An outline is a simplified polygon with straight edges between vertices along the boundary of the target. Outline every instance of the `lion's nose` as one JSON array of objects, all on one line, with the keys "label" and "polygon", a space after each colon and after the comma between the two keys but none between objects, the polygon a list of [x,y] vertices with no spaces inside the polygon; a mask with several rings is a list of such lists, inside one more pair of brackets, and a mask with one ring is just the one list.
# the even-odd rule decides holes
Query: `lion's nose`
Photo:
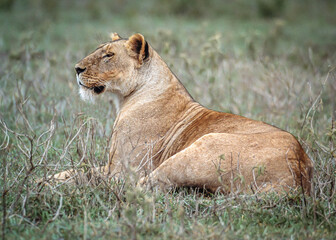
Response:
[{"label": "lion's nose", "polygon": [[76,71],[78,75],[86,70],[86,68],[75,67],[75,71]]}]

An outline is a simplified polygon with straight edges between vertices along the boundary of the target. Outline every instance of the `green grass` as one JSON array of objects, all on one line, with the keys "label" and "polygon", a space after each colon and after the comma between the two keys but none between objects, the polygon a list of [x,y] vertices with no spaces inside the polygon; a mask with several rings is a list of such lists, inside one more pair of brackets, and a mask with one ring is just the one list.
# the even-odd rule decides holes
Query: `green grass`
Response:
[{"label": "green grass", "polygon": [[[275,18],[262,18],[255,9],[251,14],[242,7],[251,4],[241,0],[236,4],[229,4],[225,7],[204,9],[190,6],[187,17],[179,12],[185,5],[184,1],[176,1],[169,9],[166,1],[167,14],[151,1],[143,7],[130,0],[126,5],[110,4],[100,1],[96,8],[76,1],[72,5],[63,0],[58,7],[43,5],[38,1],[32,1],[33,6],[28,6],[26,1],[17,1],[11,10],[0,10],[0,118],[1,198],[0,215],[2,226],[2,235],[9,239],[116,239],[223,239],[333,239],[336,234],[336,208],[335,187],[336,177],[335,154],[336,132],[335,123],[336,79],[336,35],[335,18],[332,13],[336,6],[330,1],[314,5],[313,0],[301,8],[299,1],[290,2],[282,15]],[[74,64],[97,47],[99,43],[107,41],[109,32],[116,32],[125,37],[136,32],[141,32],[177,75],[194,98],[202,104],[212,109],[240,114],[255,119],[262,120],[291,132],[297,137],[315,164],[314,189],[312,196],[304,196],[296,191],[283,196],[274,195],[212,194],[200,192],[196,189],[176,189],[169,192],[144,192],[137,188],[132,176],[128,176],[123,182],[116,182],[112,179],[97,186],[89,187],[80,185],[45,187],[38,186],[35,181],[43,176],[74,167],[100,166],[106,164],[114,115],[109,95],[104,96],[94,105],[82,102],[78,96],[74,70]]]}]

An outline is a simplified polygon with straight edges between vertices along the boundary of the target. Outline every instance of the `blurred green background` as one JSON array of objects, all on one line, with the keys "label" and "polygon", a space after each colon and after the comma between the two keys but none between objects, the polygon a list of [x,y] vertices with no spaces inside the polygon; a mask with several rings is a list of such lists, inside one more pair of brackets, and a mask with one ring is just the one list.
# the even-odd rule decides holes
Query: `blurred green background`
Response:
[{"label": "blurred green background", "polygon": [[[99,41],[105,31],[117,31],[127,35],[139,31],[145,34],[152,34],[159,29],[173,30],[178,31],[182,29],[186,32],[205,24],[202,28],[203,34],[209,34],[219,31],[232,37],[232,41],[244,42],[248,36],[252,42],[261,39],[263,34],[269,30],[268,34],[273,35],[268,37],[280,38],[289,42],[294,41],[302,47],[311,47],[317,51],[322,51],[327,56],[335,52],[335,41],[336,35],[334,26],[336,21],[335,12],[336,12],[335,1],[331,0],[239,0],[229,1],[211,0],[207,1],[197,0],[192,1],[184,0],[164,0],[160,1],[150,0],[145,1],[117,0],[113,1],[95,0],[74,0],[70,1],[62,0],[0,0],[2,32],[2,44],[5,49],[22,38],[24,32],[30,31],[37,34],[46,31],[52,36],[59,38],[58,44],[64,44],[68,41],[77,41],[82,42],[83,31],[92,33],[92,37]],[[270,44],[276,44],[277,39],[269,39]],[[44,39],[44,44],[49,44],[48,39]],[[242,23],[244,28],[237,25]],[[270,49],[271,54],[275,49]]]}]

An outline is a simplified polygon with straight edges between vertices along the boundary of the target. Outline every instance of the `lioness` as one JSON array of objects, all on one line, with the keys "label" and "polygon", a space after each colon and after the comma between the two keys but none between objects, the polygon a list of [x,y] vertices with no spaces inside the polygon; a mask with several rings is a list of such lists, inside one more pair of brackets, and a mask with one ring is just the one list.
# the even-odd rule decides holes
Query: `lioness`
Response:
[{"label": "lioness", "polygon": [[[117,114],[114,124],[108,165],[99,170],[108,176],[115,176],[127,169],[134,169],[141,178],[138,184],[142,186],[158,186],[162,187],[177,186],[191,186],[205,188],[211,191],[221,190],[225,192],[244,191],[263,192],[273,190],[278,192],[300,187],[309,193],[312,179],[312,163],[297,140],[290,133],[260,121],[256,121],[237,115],[209,110],[195,101],[157,53],[148,43],[141,34],[135,34],[127,39],[122,38],[117,34],[113,34],[112,41],[102,44],[92,53],[75,65],[80,94],[83,99],[90,99],[97,95],[107,92],[114,94]],[[53,177],[62,181],[79,172],[71,170],[57,174]]]}]

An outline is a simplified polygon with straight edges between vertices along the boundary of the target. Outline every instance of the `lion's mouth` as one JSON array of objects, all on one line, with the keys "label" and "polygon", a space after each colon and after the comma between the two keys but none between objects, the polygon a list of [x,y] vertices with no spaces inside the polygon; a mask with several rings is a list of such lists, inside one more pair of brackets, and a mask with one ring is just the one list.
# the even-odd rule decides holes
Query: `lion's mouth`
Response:
[{"label": "lion's mouth", "polygon": [[96,87],[93,87],[93,91],[97,94],[99,94],[103,92],[105,88],[105,86],[100,86]]},{"label": "lion's mouth", "polygon": [[99,94],[103,92],[105,88],[105,86],[89,87],[88,87],[85,85],[80,82],[82,81],[78,81],[79,85],[87,89],[92,90],[97,94]]}]

